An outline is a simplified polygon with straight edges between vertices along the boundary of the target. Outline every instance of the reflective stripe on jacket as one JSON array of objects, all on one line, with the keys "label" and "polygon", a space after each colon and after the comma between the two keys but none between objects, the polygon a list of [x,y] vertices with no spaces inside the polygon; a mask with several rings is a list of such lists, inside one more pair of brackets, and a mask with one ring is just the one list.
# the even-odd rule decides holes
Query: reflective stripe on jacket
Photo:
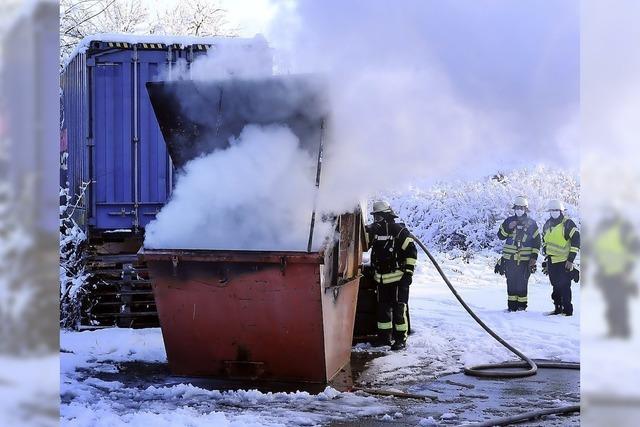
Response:
[{"label": "reflective stripe on jacket", "polygon": [[[374,269],[374,280],[379,283],[388,284],[395,283],[400,281],[404,274],[412,275],[414,271],[417,260],[417,249],[411,234],[402,223],[391,222],[377,227],[371,227],[372,232],[369,236],[370,245],[372,249],[372,265]],[[392,248],[395,261],[395,267],[390,271],[384,269],[389,263],[384,261],[389,259],[387,254],[383,254],[388,248]]]},{"label": "reflective stripe on jacket", "polygon": [[[537,259],[539,252],[541,239],[537,224],[534,220],[525,215],[524,217],[520,218],[513,216],[507,218],[500,227],[498,232],[498,236],[501,240],[505,240],[502,253],[502,258],[508,260],[513,260],[517,262],[528,261],[531,259]],[[513,221],[519,222],[515,229],[508,231],[508,224]]]}]

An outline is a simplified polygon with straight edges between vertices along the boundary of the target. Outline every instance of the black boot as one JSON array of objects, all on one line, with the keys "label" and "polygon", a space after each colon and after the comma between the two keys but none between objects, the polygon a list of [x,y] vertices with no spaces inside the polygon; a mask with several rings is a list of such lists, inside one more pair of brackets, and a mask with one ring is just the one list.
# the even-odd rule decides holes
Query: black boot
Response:
[{"label": "black boot", "polygon": [[554,311],[551,312],[550,315],[557,315],[562,314],[562,307],[558,305],[556,305]]},{"label": "black boot", "polygon": [[406,348],[406,340],[400,339],[399,339],[395,341],[391,347],[391,350],[395,351],[402,350]]},{"label": "black boot", "polygon": [[392,336],[392,331],[390,330],[388,331],[378,331],[377,337],[374,343],[373,344],[374,347],[391,346],[392,344],[391,338]]}]

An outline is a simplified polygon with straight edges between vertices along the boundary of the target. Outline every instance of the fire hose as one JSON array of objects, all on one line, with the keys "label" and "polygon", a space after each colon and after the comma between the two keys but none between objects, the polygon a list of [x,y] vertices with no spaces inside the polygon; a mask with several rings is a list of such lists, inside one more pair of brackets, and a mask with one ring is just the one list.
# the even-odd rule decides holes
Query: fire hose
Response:
[{"label": "fire hose", "polygon": [[[488,378],[520,378],[535,375],[539,368],[554,369],[580,369],[580,364],[575,362],[536,360],[530,358],[502,338],[484,323],[473,311],[459,294],[441,268],[437,261],[423,243],[417,237],[411,236],[414,240],[426,254],[445,283],[458,301],[472,318],[490,335],[502,345],[522,360],[517,361],[478,365],[464,368],[465,375]],[[576,412],[580,411],[580,405],[572,405],[562,407],[530,412],[511,417],[500,418],[477,424],[468,424],[475,426],[483,426],[506,425],[539,417],[545,415]],[[525,368],[518,370],[513,368]]]}]

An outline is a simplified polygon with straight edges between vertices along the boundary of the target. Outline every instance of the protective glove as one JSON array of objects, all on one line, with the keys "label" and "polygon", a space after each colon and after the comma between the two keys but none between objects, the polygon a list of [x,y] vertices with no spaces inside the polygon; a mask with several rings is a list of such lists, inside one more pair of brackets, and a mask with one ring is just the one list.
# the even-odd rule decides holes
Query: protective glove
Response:
[{"label": "protective glove", "polygon": [[514,220],[510,222],[509,221],[508,228],[511,230],[515,229],[518,223],[518,222]]},{"label": "protective glove", "polygon": [[496,264],[494,268],[494,273],[497,274],[504,275],[504,271],[501,259],[499,259]]},{"label": "protective glove", "polygon": [[574,267],[572,262],[570,261],[566,261],[565,265],[565,269],[568,271],[572,271]]},{"label": "protective glove", "polygon": [[412,274],[405,271],[400,281],[400,285],[404,286],[408,286],[411,284],[412,280]]},{"label": "protective glove", "polygon": [[542,271],[544,275],[548,275],[548,266],[547,261],[543,261],[541,265],[542,267]]},{"label": "protective glove", "polygon": [[537,271],[537,263],[536,259],[531,259],[529,262],[530,273],[533,274]]},{"label": "protective glove", "polygon": [[365,226],[365,231],[370,234],[381,234],[382,230],[382,226],[379,222],[375,222]]},{"label": "protective glove", "polygon": [[579,282],[580,278],[580,271],[576,268],[575,267],[572,271],[572,280],[577,283]]}]

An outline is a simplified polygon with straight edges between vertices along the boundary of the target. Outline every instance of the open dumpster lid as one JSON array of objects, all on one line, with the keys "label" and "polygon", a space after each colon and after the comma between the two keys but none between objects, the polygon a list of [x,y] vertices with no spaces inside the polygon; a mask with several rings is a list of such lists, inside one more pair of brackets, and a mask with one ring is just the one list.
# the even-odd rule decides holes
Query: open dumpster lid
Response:
[{"label": "open dumpster lid", "polygon": [[322,85],[318,77],[305,75],[289,76],[276,76],[258,79],[232,79],[212,81],[200,81],[186,80],[166,82],[150,82],[146,84],[152,105],[171,157],[175,166],[181,168],[192,159],[219,149],[227,148],[231,137],[237,138],[247,124],[265,125],[280,124],[288,126],[298,138],[303,148],[316,156],[319,150],[322,123],[327,114],[327,105]]}]

